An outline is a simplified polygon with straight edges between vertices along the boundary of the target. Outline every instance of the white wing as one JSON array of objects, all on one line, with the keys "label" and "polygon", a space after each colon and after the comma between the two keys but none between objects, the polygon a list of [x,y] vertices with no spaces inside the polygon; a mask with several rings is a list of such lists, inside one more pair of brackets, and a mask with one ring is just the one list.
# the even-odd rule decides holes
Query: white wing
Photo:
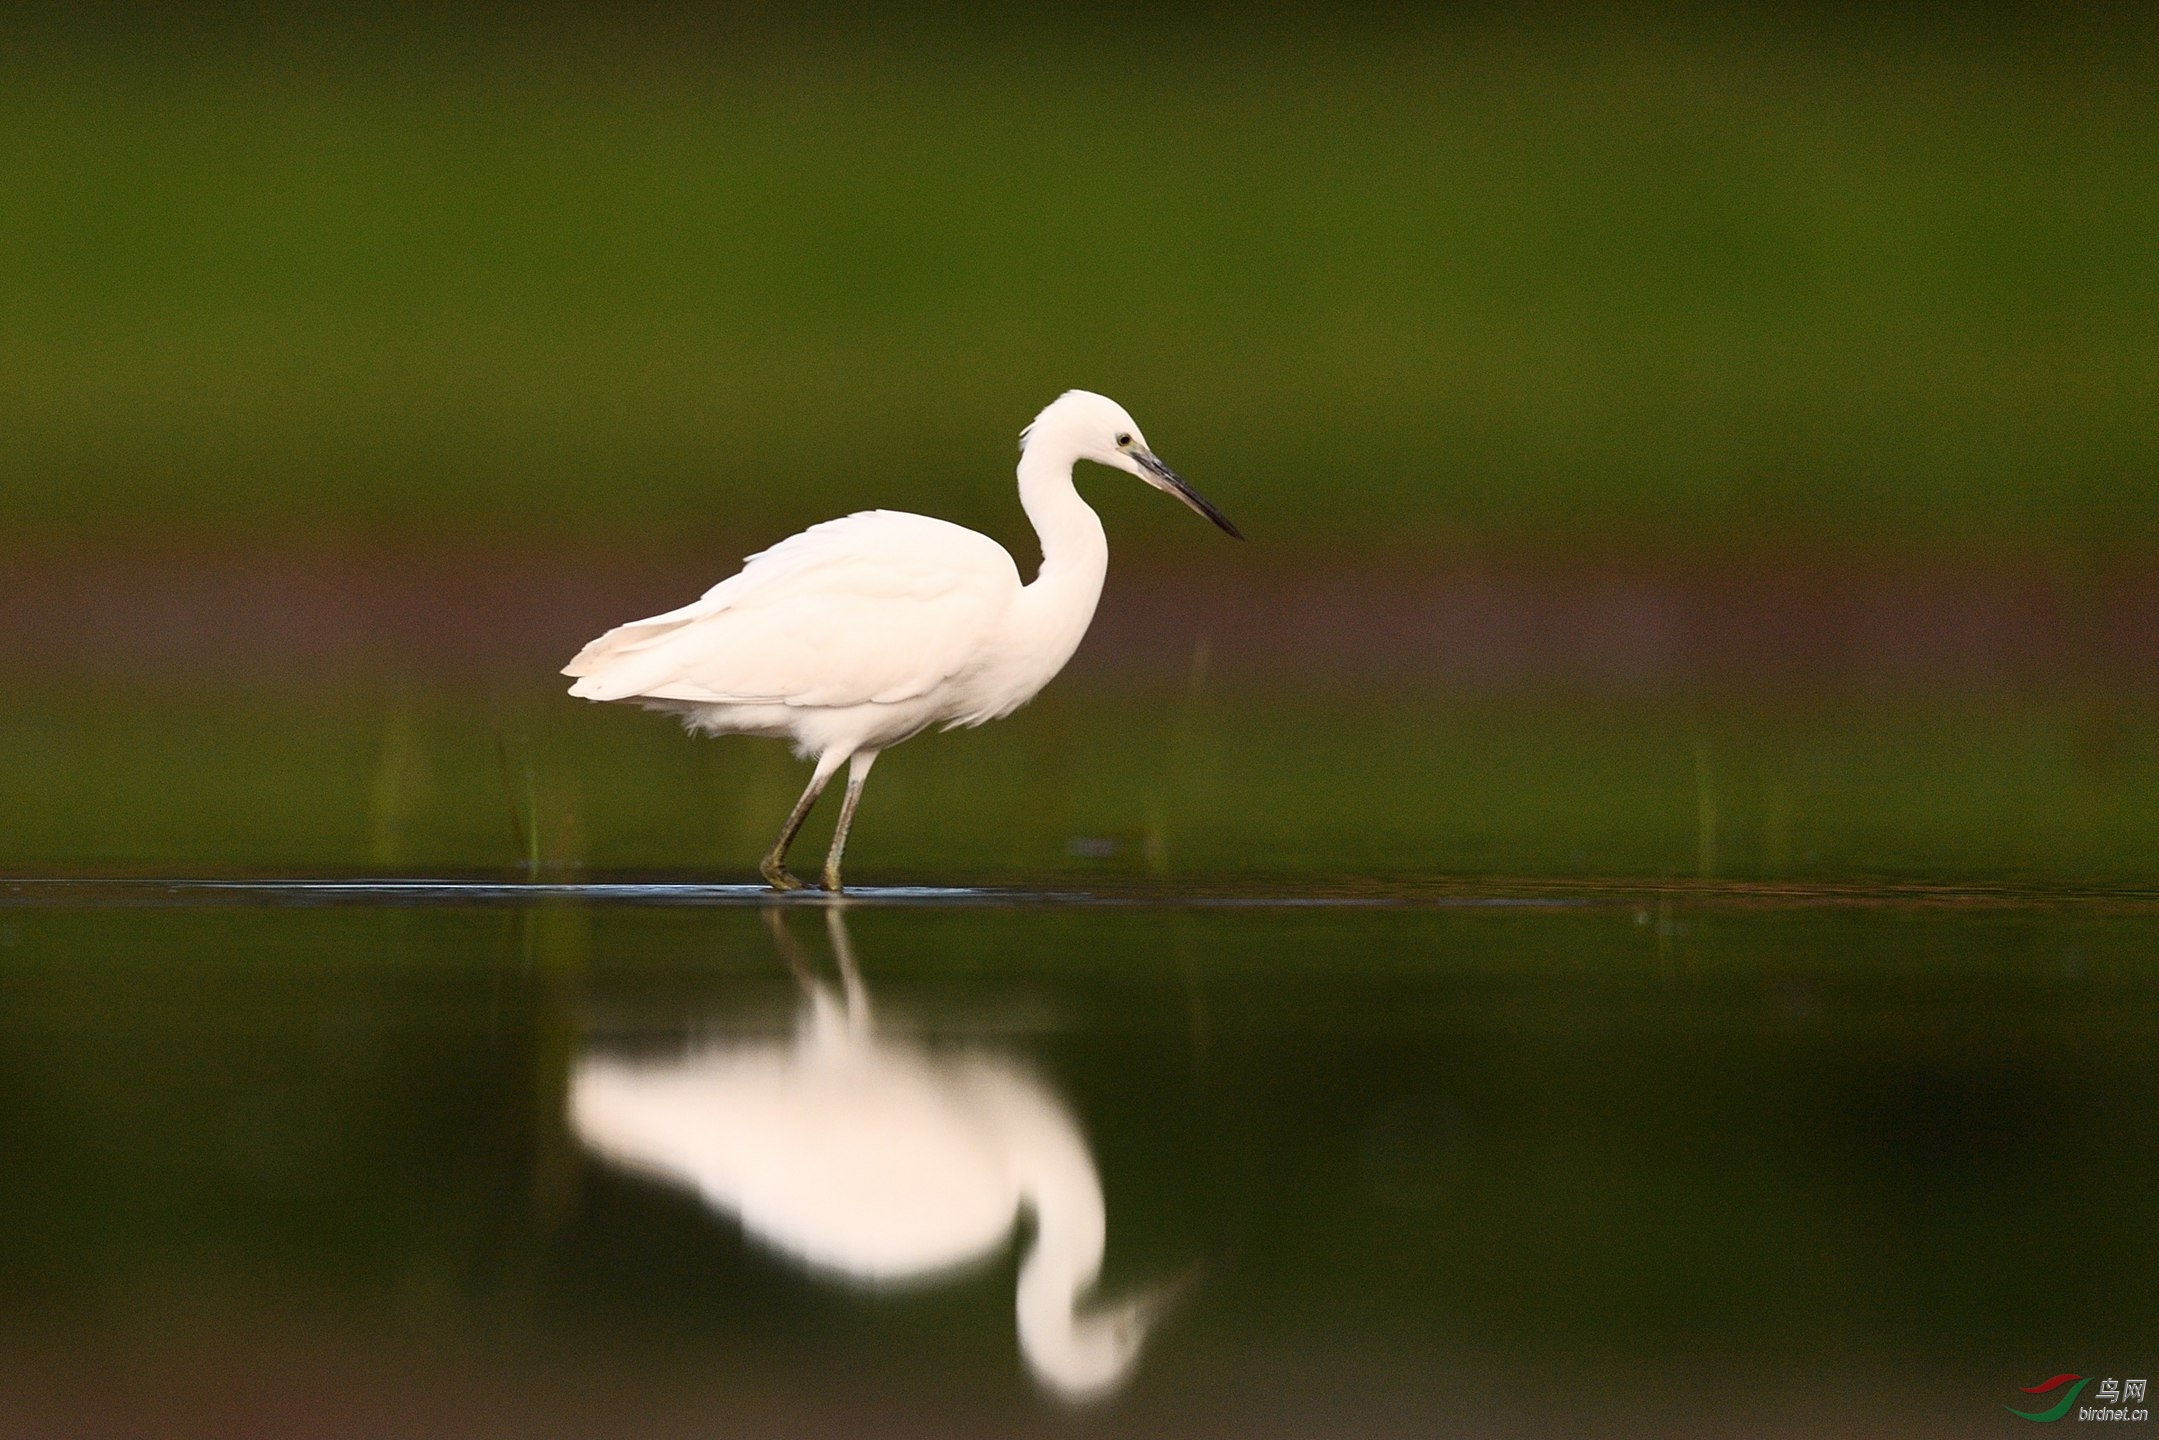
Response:
[{"label": "white wing", "polygon": [[596,701],[648,697],[707,703],[783,703],[803,707],[897,702],[922,695],[965,667],[993,632],[1021,583],[1008,552],[982,535],[944,521],[902,512],[869,511],[818,524],[750,558],[739,573],[715,586],[690,606],[613,629],[584,648],[561,673],[581,678],[569,693]]}]

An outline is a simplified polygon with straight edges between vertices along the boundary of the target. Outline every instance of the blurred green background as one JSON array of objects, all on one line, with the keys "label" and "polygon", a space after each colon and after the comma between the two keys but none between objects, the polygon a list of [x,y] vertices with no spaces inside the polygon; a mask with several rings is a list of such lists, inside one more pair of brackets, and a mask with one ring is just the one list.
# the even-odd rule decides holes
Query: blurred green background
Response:
[{"label": "blurred green background", "polygon": [[[0,657],[19,678],[0,704],[0,861],[25,864],[498,864],[541,856],[597,865],[739,864],[785,807],[785,762],[699,754],[656,719],[581,711],[551,694],[553,665],[600,628],[678,603],[780,534],[853,507],[914,507],[983,528],[1033,559],[1008,479],[1017,429],[1063,387],[1100,388],[1129,404],[1160,450],[1255,537],[1239,552],[1152,494],[1097,476],[1117,558],[1104,625],[1057,707],[889,761],[860,841],[865,865],[972,859],[1259,868],[1976,869],[2145,875],[2159,842],[2148,680],[2159,649],[2159,26],[2123,11],[1948,6],[1908,11],[1472,8],[1438,19],[1386,11],[1045,11],[966,24],[927,9],[542,12],[74,9],[15,24],[0,59]],[[1645,661],[1594,623],[1640,606]],[[548,793],[585,796],[580,820],[538,823]]]},{"label": "blurred green background", "polygon": [[[2148,34],[1707,17],[1683,11],[1427,22],[1283,15],[1172,23],[1145,13],[972,30],[903,13],[864,33],[851,21],[680,25],[456,21],[104,28],[19,52],[0,95],[0,263],[8,277],[0,399],[16,523],[89,530],[142,526],[536,533],[636,545],[903,498],[974,523],[1011,525],[1003,475],[1019,425],[1058,389],[1080,384],[1125,397],[1171,453],[1277,544],[1411,544],[1440,526],[1547,540],[2061,543],[2159,514],[2150,466],[2159,437],[2159,76]],[[1126,546],[1165,544],[1160,514],[1119,536]]]}]

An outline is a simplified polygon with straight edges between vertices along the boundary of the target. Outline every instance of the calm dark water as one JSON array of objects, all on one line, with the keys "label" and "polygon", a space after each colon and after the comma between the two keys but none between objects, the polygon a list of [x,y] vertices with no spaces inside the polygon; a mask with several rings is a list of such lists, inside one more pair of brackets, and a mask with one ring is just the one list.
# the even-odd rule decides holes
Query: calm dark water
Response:
[{"label": "calm dark water", "polygon": [[197,888],[130,884],[0,886],[0,1429],[11,1435],[1885,1434],[2018,1434],[2024,1387],[2060,1373],[2141,1379],[2159,1357],[2158,906],[2140,897],[1939,890],[1564,890],[1269,897],[916,892],[771,908],[729,889]]}]

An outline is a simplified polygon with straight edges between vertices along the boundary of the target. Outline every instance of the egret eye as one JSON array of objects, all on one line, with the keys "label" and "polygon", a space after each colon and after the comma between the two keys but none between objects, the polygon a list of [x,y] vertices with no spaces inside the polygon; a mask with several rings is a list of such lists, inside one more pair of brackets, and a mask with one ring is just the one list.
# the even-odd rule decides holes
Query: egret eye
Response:
[{"label": "egret eye", "polygon": [[1120,433],[1115,437],[1117,445],[1121,447],[1129,446],[1132,442],[1132,435],[1128,432],[1124,433]]}]

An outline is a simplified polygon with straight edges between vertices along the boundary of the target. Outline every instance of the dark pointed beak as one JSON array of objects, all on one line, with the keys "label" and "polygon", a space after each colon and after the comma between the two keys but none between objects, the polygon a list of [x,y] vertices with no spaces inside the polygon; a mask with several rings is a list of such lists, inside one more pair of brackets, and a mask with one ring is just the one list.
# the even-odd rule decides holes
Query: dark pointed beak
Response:
[{"label": "dark pointed beak", "polygon": [[1190,508],[1207,519],[1234,538],[1244,540],[1242,532],[1217,508],[1189,486],[1150,451],[1142,449],[1130,452],[1143,471],[1142,478],[1155,487],[1177,497]]}]

